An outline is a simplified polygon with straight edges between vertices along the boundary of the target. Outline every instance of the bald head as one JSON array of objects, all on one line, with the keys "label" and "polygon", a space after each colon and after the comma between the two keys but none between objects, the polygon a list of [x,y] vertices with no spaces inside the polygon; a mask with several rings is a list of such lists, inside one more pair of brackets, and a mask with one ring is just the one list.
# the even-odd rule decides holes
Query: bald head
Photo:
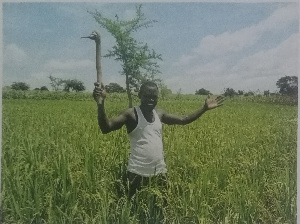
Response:
[{"label": "bald head", "polygon": [[150,89],[155,88],[156,88],[158,92],[158,87],[156,83],[152,81],[147,81],[145,82],[141,85],[139,92],[139,96],[144,90],[145,92],[145,89],[152,88]]}]

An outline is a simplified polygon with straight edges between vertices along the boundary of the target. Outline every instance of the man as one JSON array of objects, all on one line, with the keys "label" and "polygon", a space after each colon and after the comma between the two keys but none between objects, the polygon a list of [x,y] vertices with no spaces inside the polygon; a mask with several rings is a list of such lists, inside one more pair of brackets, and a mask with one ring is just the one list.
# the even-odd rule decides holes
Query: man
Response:
[{"label": "man", "polygon": [[143,185],[148,184],[150,179],[154,177],[158,177],[157,180],[161,185],[165,186],[166,182],[166,175],[167,171],[164,159],[164,155],[162,139],[162,123],[170,125],[185,125],[194,121],[207,111],[221,106],[224,99],[221,95],[215,99],[207,98],[203,107],[190,114],[185,116],[181,116],[170,114],[161,109],[157,109],[156,107],[158,100],[158,87],[154,82],[148,81],[143,83],[138,94],[140,101],[140,106],[127,109],[120,113],[117,117],[109,119],[107,117],[105,111],[104,103],[106,95],[104,88],[100,88],[99,83],[95,83],[95,88],[93,94],[94,98],[98,105],[98,123],[101,130],[104,134],[120,129],[125,124],[130,139],[131,151],[128,163],[129,195],[131,196]]}]

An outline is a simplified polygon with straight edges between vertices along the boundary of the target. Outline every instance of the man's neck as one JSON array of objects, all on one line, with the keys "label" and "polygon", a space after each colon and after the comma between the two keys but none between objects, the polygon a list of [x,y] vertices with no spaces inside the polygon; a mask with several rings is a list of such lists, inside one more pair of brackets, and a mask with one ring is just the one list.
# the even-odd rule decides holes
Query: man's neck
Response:
[{"label": "man's neck", "polygon": [[141,105],[140,104],[140,108],[143,114],[143,115],[148,122],[149,122],[153,121],[153,110],[148,110],[150,109],[145,108]]}]

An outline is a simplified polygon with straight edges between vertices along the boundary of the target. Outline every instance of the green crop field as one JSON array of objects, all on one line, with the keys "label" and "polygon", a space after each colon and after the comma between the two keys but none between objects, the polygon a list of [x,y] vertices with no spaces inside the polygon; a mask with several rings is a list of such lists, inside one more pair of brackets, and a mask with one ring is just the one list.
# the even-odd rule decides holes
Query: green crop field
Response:
[{"label": "green crop field", "polygon": [[[199,120],[186,126],[164,126],[164,143],[169,187],[166,196],[152,186],[144,189],[131,200],[126,197],[126,185],[122,184],[122,179],[125,172],[129,153],[129,143],[125,128],[106,135],[100,133],[97,122],[97,108],[93,100],[46,100],[24,99],[4,99],[2,109],[2,172],[1,201],[2,223],[100,223],[156,223],[161,222],[176,223],[296,223],[296,177],[297,133],[297,106],[290,106],[273,104],[249,102],[245,100],[227,100],[222,107],[205,113]],[[191,112],[203,104],[203,97],[185,97],[184,95],[179,98],[171,98],[160,101],[158,106],[171,113],[184,114]],[[107,99],[106,108],[109,117],[116,115],[128,105],[126,99],[116,97]],[[165,196],[167,203],[161,204]]]}]

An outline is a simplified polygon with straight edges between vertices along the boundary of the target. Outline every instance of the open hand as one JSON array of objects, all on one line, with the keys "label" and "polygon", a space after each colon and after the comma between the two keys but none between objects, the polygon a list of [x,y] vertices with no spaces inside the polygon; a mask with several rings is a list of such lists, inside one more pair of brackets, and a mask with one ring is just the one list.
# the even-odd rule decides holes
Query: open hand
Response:
[{"label": "open hand", "polygon": [[101,87],[100,88],[100,83],[96,82],[94,83],[95,87],[93,93],[94,100],[99,104],[102,104],[102,102],[106,97],[106,93],[103,83],[101,83]]},{"label": "open hand", "polygon": [[215,98],[210,98],[210,97],[209,95],[205,101],[204,109],[205,108],[207,110],[213,109],[223,105],[222,103],[224,102],[225,98],[223,96],[219,96]]}]

